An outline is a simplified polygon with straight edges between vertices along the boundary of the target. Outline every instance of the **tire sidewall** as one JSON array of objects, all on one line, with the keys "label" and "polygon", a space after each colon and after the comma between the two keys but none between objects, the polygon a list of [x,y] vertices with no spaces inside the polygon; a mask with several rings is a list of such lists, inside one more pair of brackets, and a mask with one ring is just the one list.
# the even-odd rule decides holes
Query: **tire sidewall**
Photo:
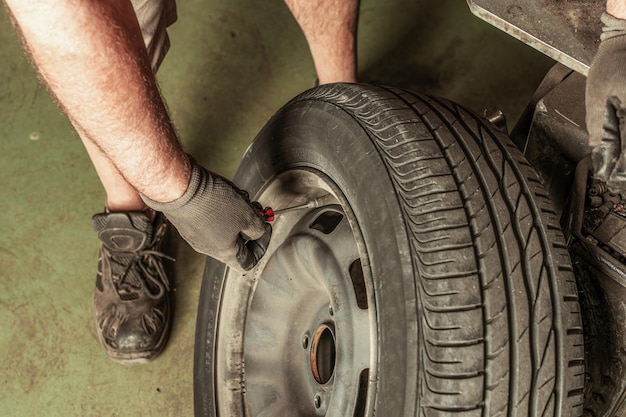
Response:
[{"label": "tire sidewall", "polygon": [[[375,361],[376,375],[370,374],[370,398],[375,401],[368,406],[380,413],[392,415],[409,415],[416,409],[415,394],[418,390],[418,334],[416,290],[410,249],[404,218],[392,181],[380,154],[363,128],[347,113],[333,104],[311,100],[304,100],[288,105],[272,119],[260,133],[246,153],[234,178],[235,184],[249,192],[253,199],[261,195],[266,185],[279,174],[294,169],[308,169],[317,171],[332,180],[350,208],[348,216],[360,239],[364,252],[361,260],[364,268],[370,271],[371,281],[367,287],[374,295],[378,333],[376,339],[377,349]],[[200,308],[196,344],[195,389],[196,415],[211,416],[217,415],[214,396],[214,355],[219,324],[220,303],[228,302],[220,297],[226,270],[221,264],[208,260],[200,299],[209,305]],[[272,201],[260,201],[270,206]]]}]

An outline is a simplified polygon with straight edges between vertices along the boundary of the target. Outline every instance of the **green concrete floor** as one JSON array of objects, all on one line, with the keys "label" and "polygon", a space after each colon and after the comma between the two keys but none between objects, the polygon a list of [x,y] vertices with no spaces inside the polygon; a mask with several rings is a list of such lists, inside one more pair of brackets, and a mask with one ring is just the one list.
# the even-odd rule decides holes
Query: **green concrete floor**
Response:
[{"label": "green concrete floor", "polygon": [[[103,192],[79,140],[41,85],[24,56],[4,10],[0,30],[0,177],[4,180],[0,190],[0,386],[0,416],[191,416],[194,327],[203,260],[179,240],[174,241],[176,259],[176,314],[170,342],[162,356],[147,366],[123,367],[107,359],[97,342],[91,302],[98,247],[90,222],[91,215],[103,209]],[[269,117],[290,98],[313,85],[315,76],[304,38],[281,0],[260,2],[249,0],[186,0],[179,3],[179,22],[170,30],[173,47],[160,72],[159,81],[186,148],[204,165],[224,175],[232,175],[244,150]],[[359,39],[360,78],[446,96],[478,110],[495,105],[503,109],[510,122],[516,119],[552,61],[473,17],[463,1],[453,0],[408,2],[400,0],[362,0]]]}]

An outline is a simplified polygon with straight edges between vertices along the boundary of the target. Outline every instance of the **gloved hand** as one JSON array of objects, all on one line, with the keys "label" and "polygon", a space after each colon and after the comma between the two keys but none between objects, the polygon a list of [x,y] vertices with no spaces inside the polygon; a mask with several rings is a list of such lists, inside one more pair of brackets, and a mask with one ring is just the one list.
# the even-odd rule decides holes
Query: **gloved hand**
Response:
[{"label": "gloved hand", "polygon": [[619,19],[605,12],[602,17],[604,26],[598,51],[593,61],[588,74],[586,90],[586,123],[589,136],[589,143],[592,148],[592,159],[595,178],[605,181],[611,191],[619,193],[626,193],[626,108],[626,41],[626,20]]},{"label": "gloved hand", "polygon": [[150,208],[162,212],[176,228],[180,234],[196,251],[212,257],[238,270],[249,270],[254,267],[266,251],[269,244],[272,228],[257,212],[250,201],[247,193],[239,189],[229,181],[206,170],[190,158],[192,169],[191,177],[187,191],[177,200],[167,203],[159,203],[142,195],[142,199]]}]

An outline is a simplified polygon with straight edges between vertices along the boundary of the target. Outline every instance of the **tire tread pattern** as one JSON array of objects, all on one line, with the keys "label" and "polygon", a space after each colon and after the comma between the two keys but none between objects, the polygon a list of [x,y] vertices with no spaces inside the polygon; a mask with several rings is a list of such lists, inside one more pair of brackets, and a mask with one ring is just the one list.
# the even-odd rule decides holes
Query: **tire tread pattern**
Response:
[{"label": "tire tread pattern", "polygon": [[558,220],[546,193],[532,168],[508,138],[487,122],[461,106],[446,100],[382,86],[370,87],[338,84],[311,90],[293,100],[319,100],[334,104],[350,114],[368,134],[384,161],[404,212],[413,254],[422,345],[421,350],[418,410],[420,416],[581,416],[584,373],[581,321],[576,285],[568,253]]}]

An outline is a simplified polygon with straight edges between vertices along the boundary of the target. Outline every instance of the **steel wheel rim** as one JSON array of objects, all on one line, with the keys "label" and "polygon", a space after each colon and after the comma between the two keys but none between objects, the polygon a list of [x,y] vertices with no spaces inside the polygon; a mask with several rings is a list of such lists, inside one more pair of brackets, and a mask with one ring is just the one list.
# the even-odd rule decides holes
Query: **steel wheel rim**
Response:
[{"label": "steel wheel rim", "polygon": [[275,209],[306,203],[310,198],[326,195],[324,206],[280,214],[273,224],[273,239],[267,254],[254,271],[243,276],[233,271],[227,273],[222,295],[216,350],[218,365],[215,374],[219,409],[232,415],[365,416],[373,406],[374,386],[370,381],[376,381],[376,312],[373,287],[364,244],[354,214],[336,185],[327,177],[315,170],[298,169],[286,172],[266,184],[258,199],[272,204]]}]

